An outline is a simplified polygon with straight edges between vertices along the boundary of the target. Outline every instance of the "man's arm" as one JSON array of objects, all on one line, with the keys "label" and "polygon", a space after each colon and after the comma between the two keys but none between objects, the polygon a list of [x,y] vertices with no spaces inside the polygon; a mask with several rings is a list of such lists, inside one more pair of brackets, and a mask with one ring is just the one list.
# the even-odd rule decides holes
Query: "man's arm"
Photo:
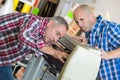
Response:
[{"label": "man's arm", "polygon": [[53,57],[58,59],[64,63],[67,58],[68,58],[69,54],[65,52],[63,52],[59,50],[57,50],[49,46],[46,46],[40,49],[40,51],[41,51],[52,56],[53,56]]},{"label": "man's arm", "polygon": [[106,60],[110,59],[119,58],[120,58],[120,48],[118,48],[114,50],[109,52],[102,51],[102,53],[101,57]]},{"label": "man's arm", "polygon": [[74,36],[73,39],[79,41],[81,41],[83,43],[87,43],[87,41],[85,37],[83,36]]}]

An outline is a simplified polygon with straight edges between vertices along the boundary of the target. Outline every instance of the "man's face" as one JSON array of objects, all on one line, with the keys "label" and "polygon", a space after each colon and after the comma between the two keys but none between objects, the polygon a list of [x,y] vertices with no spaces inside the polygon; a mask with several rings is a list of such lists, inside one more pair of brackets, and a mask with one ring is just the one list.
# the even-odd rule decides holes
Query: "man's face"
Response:
[{"label": "man's face", "polygon": [[80,28],[81,29],[85,32],[90,31],[91,27],[91,23],[92,25],[91,20],[90,14],[89,14],[86,12],[80,9],[77,9],[74,13],[74,19],[77,24]]},{"label": "man's face", "polygon": [[46,29],[44,37],[44,41],[47,43],[52,42],[57,42],[59,38],[64,36],[65,35],[67,31],[65,25],[60,24],[62,25],[57,25],[53,22],[55,21],[49,21],[47,25],[48,28]]}]

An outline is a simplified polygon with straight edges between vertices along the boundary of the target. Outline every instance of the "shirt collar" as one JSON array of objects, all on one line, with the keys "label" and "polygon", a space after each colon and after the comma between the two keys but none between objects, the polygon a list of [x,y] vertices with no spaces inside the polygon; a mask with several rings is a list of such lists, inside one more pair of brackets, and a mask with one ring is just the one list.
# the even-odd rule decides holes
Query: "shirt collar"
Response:
[{"label": "shirt collar", "polygon": [[39,33],[43,36],[44,36],[46,28],[47,28],[48,18],[46,17],[47,18],[42,18],[42,19],[39,25]]},{"label": "shirt collar", "polygon": [[85,33],[90,34],[91,32],[94,33],[95,33],[101,30],[100,29],[99,27],[101,23],[103,20],[102,16],[100,15],[96,17],[97,20],[94,26],[94,27],[89,31]]}]

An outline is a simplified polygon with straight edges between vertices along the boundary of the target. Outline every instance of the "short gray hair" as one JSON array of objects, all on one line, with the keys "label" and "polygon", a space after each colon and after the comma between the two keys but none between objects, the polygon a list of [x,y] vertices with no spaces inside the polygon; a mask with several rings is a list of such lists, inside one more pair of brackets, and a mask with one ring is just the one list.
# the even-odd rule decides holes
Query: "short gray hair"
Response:
[{"label": "short gray hair", "polygon": [[53,17],[52,17],[48,20],[52,20],[56,23],[54,24],[59,24],[57,25],[61,24],[66,26],[66,30],[68,30],[68,24],[64,18],[60,16],[55,16]]}]

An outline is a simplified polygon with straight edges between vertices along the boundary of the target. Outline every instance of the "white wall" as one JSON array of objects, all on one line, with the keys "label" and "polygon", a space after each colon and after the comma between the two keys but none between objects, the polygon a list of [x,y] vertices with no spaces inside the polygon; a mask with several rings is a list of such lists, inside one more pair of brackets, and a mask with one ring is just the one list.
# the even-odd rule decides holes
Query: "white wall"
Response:
[{"label": "white wall", "polygon": [[68,2],[76,2],[80,4],[86,4],[90,5],[95,8],[95,16],[100,15],[104,16],[102,17],[108,20],[113,21],[119,23],[120,23],[120,0],[60,0],[61,2],[59,3],[61,3],[59,7],[62,7],[60,8],[62,9],[59,8],[57,12],[56,11],[57,14],[55,15],[59,15],[58,14],[62,16],[64,16],[69,9],[68,8],[70,7],[70,3]]},{"label": "white wall", "polygon": [[74,0],[74,2],[78,2],[80,4],[87,4],[93,7],[94,7],[96,0]]},{"label": "white wall", "polygon": [[120,23],[120,0],[75,0],[75,2],[78,2],[80,4],[87,4],[93,6],[95,9],[95,15],[97,16],[98,15],[102,15],[103,17],[104,18],[108,20],[113,21],[119,23]]},{"label": "white wall", "polygon": [[97,15],[101,14],[105,19],[119,23],[120,23],[120,0],[97,0],[95,4],[95,14]]},{"label": "white wall", "polygon": [[60,0],[57,8],[55,14],[55,16],[59,15],[60,16],[65,17],[67,13],[71,8],[73,1],[71,0],[72,1],[66,0]]}]

